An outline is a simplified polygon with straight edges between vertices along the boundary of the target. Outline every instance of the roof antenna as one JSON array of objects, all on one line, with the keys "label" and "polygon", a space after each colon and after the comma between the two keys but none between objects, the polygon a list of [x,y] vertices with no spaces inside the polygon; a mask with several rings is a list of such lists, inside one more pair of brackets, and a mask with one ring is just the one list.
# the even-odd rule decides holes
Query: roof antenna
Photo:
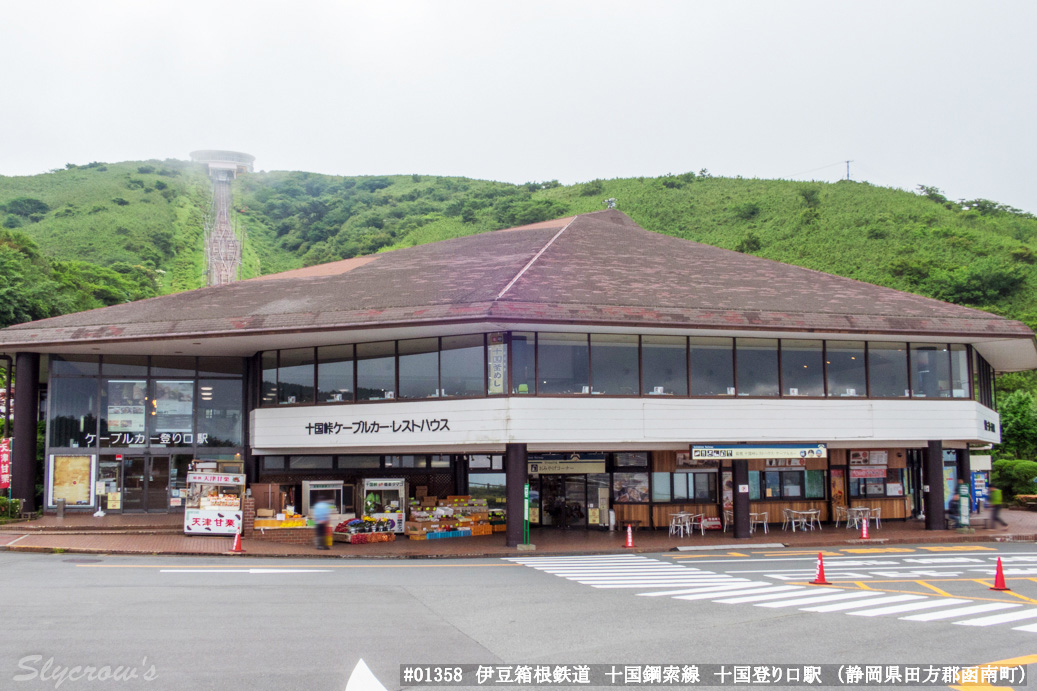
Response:
[{"label": "roof antenna", "polygon": [[609,198],[604,201],[607,209],[616,209],[617,200],[614,198]]}]

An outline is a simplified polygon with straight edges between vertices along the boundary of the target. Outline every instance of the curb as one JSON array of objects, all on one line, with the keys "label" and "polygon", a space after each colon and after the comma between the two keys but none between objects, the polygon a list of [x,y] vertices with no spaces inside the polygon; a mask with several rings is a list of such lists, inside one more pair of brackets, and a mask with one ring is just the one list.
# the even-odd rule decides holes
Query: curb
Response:
[{"label": "curb", "polygon": [[605,554],[640,554],[703,550],[732,550],[790,548],[817,548],[832,547],[839,544],[888,546],[914,544],[927,545],[954,543],[1019,542],[1037,542],[1037,534],[988,535],[977,538],[973,535],[963,535],[951,534],[936,539],[924,540],[901,538],[888,538],[817,541],[805,544],[769,543],[726,544],[682,550],[678,547],[611,548],[587,550],[570,550],[532,553],[515,549],[499,552],[474,551],[469,553],[435,554],[336,554],[316,552],[312,553],[258,553],[254,551],[239,553],[172,550],[158,552],[145,550],[88,548],[84,547],[47,547],[27,545],[0,545],[0,552],[14,552],[60,554],[86,554],[151,556],[230,557],[285,559],[353,559],[386,560],[398,559],[429,560],[492,558],[586,556]]}]

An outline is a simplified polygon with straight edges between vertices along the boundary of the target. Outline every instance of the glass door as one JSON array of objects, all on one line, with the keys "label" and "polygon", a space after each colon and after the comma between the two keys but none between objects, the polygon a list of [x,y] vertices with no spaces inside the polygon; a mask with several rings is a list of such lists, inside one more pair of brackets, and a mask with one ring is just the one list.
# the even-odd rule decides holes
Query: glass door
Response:
[{"label": "glass door", "polygon": [[587,491],[585,475],[565,476],[567,526],[585,528],[587,524]]},{"label": "glass door", "polygon": [[122,503],[124,511],[145,511],[147,470],[147,459],[143,456],[124,456],[123,461],[123,499]]},{"label": "glass door", "polygon": [[170,461],[169,456],[155,456],[150,458],[147,482],[147,495],[146,510],[150,512],[168,512],[169,501]]},{"label": "glass door", "polygon": [[540,504],[540,517],[541,525],[565,527],[565,501],[563,476],[557,475],[541,475]]}]

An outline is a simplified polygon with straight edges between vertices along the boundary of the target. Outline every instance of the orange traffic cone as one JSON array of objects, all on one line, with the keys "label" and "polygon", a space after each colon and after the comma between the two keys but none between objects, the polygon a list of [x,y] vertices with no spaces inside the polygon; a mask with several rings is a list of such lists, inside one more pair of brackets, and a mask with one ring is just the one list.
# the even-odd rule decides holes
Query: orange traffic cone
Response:
[{"label": "orange traffic cone", "polygon": [[989,589],[999,591],[1010,591],[1011,589],[1007,587],[1005,580],[1001,559],[1002,558],[998,557],[996,571],[994,586]]},{"label": "orange traffic cone", "polygon": [[811,584],[822,585],[832,585],[825,578],[822,553],[819,552],[818,557],[816,575],[814,580],[810,582]]},{"label": "orange traffic cone", "polygon": [[241,544],[241,534],[240,529],[235,535],[232,548],[230,553],[244,553]]},{"label": "orange traffic cone", "polygon": [[628,524],[627,528],[625,548],[634,548],[633,537],[633,532],[632,525]]}]

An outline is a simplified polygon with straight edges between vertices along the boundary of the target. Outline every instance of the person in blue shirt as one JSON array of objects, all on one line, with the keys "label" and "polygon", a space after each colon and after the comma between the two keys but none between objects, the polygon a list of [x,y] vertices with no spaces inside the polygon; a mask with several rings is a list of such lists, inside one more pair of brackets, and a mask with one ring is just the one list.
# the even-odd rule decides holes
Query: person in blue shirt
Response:
[{"label": "person in blue shirt", "polygon": [[318,550],[326,550],[330,549],[330,520],[333,507],[329,502],[322,500],[317,503],[313,508],[313,512],[315,527],[315,543]]}]

